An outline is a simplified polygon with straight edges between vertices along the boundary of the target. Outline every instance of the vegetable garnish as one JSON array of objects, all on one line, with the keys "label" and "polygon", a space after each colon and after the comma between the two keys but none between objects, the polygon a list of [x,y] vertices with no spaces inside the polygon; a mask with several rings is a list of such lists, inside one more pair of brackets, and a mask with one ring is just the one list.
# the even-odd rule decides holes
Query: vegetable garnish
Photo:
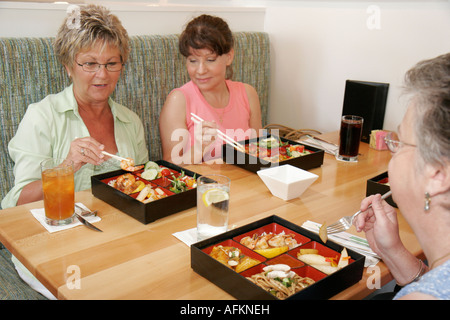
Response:
[{"label": "vegetable garnish", "polygon": [[171,191],[175,193],[179,193],[192,189],[196,187],[196,182],[195,173],[193,177],[187,176],[183,170],[182,170],[180,176],[176,177],[172,173],[172,186],[168,189]]}]

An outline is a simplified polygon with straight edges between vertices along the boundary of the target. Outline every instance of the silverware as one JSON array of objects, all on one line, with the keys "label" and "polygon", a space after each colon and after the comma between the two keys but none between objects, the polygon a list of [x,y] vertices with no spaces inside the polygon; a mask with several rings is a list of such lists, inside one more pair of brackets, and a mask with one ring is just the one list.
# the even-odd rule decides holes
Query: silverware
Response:
[{"label": "silverware", "polygon": [[[361,210],[350,216],[342,217],[340,220],[333,224],[327,227],[327,234],[330,234],[342,232],[350,228],[352,225],[354,218],[362,212]],[[381,199],[383,200],[390,196],[392,194],[391,190],[382,195]],[[370,204],[368,208],[369,208],[373,205]]]},{"label": "silverware", "polygon": [[76,213],[75,214],[79,221],[87,227],[92,229],[98,231],[102,232],[102,230],[98,228],[89,222],[84,218],[80,215]]},{"label": "silverware", "polygon": [[337,144],[330,142],[318,137],[309,135],[305,135],[311,139],[316,140],[332,145],[336,147],[340,147]]},{"label": "silverware", "polygon": [[333,239],[334,237],[336,238],[344,241],[353,243],[359,246],[364,246],[362,247],[370,248],[370,247],[367,240],[363,239],[359,240],[356,239],[351,236],[347,238],[342,236],[336,235],[337,234],[333,235]]},{"label": "silverware", "polygon": [[307,139],[305,139],[299,140],[299,142],[308,146],[310,146],[324,150],[327,154],[328,153],[335,156],[338,151],[338,147],[337,145],[310,135],[306,135]]},{"label": "silverware", "polygon": [[350,245],[347,245],[346,247],[363,255],[367,255],[378,259],[382,259],[377,254],[372,251],[363,249],[358,247],[354,247]]},{"label": "silverware", "polygon": [[76,207],[81,210],[81,211],[80,215],[84,217],[89,216],[97,216],[97,214],[98,210],[90,211],[85,209],[77,204],[75,204]]},{"label": "silverware", "polygon": [[86,220],[84,217],[89,216],[97,216],[97,210],[93,211],[86,210],[86,209],[75,203],[75,206],[79,209],[81,210],[81,214],[79,214],[75,212],[75,214],[78,220],[83,224],[89,228],[93,229],[94,230],[102,232],[102,230],[98,228]]}]

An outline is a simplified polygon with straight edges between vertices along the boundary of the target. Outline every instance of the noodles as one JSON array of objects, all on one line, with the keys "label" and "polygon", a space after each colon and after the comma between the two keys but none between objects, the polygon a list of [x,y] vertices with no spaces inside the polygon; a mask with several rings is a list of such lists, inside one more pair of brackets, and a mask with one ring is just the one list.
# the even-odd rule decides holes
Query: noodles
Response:
[{"label": "noodles", "polygon": [[308,277],[301,277],[296,273],[292,271],[284,272],[286,271],[275,270],[280,268],[276,266],[286,266],[284,265],[274,265],[267,267],[263,268],[264,272],[259,273],[255,274],[250,277],[247,277],[247,279],[259,286],[266,291],[272,294],[276,297],[280,299],[285,299],[290,296],[298,292],[316,282],[314,280]]}]

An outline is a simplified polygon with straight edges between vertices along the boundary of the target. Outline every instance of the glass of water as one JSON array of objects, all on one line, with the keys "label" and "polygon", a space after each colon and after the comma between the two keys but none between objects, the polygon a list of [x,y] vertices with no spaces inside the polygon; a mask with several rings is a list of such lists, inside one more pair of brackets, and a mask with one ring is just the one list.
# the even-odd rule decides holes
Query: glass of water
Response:
[{"label": "glass of water", "polygon": [[197,180],[197,240],[199,241],[227,231],[228,226],[229,204],[230,179],[226,176],[215,174],[201,176]]}]

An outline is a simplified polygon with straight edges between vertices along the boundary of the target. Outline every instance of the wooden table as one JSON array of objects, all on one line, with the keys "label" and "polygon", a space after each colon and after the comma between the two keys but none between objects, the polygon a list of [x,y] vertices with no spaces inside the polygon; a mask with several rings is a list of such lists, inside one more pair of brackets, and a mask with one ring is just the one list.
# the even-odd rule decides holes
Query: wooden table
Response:
[{"label": "wooden table", "polygon": [[[96,198],[89,191],[76,192],[76,200],[93,209],[97,209],[102,220],[96,224],[105,232],[96,232],[82,226],[55,233],[48,233],[44,228],[30,213],[30,209],[44,207],[41,201],[0,211],[0,241],[59,299],[234,299],[229,294],[194,272],[190,266],[190,250],[188,246],[174,237],[173,233],[196,227],[196,208],[189,209],[145,225]],[[345,163],[336,161],[333,156],[325,154],[324,163],[320,168],[309,170],[320,177],[309,187],[301,197],[290,201],[284,201],[273,196],[256,174],[228,164],[192,165],[187,166],[190,170],[203,174],[212,172],[223,174],[231,178],[230,212],[230,225],[241,226],[253,221],[275,214],[299,225],[308,220],[331,223],[358,210],[361,201],[365,196],[367,180],[386,171],[390,155],[389,151],[377,151],[369,148],[367,144],[361,143],[359,163]],[[359,283],[336,295],[332,299],[360,299],[371,293],[366,283],[374,273],[365,271]],[[401,236],[408,249],[418,256],[423,253],[407,222],[399,215]],[[379,265],[382,285],[393,279],[382,261]],[[325,139],[336,142],[338,137],[336,132],[323,135]],[[72,281],[80,276],[80,288]],[[353,226],[348,232],[357,234]]]}]

